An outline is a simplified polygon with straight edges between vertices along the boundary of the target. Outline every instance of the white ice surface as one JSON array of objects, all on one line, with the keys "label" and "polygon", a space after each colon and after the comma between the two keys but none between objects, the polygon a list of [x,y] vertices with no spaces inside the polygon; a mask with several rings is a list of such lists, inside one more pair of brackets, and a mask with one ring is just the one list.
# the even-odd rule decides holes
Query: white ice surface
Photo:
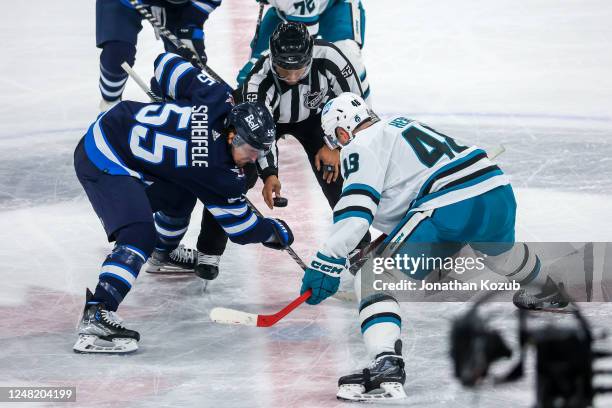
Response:
[{"label": "white ice surface", "polygon": [[[359,335],[356,307],[331,300],[318,307],[302,307],[273,328],[228,327],[211,324],[207,313],[216,305],[251,311],[273,312],[297,294],[301,273],[287,255],[256,246],[240,247],[230,244],[221,264],[221,275],[202,293],[202,282],[194,278],[163,278],[143,274],[119,312],[142,335],[141,350],[131,357],[73,355],[74,329],[82,306],[84,288],[96,284],[99,265],[110,248],[97,219],[73,174],[71,154],[76,143],[97,113],[98,51],[95,47],[94,1],[49,1],[12,2],[5,9],[1,35],[0,86],[0,255],[4,262],[0,292],[0,385],[77,385],[78,406],[115,407],[347,406],[334,400],[337,377],[359,368],[368,360]],[[609,49],[612,38],[612,4],[608,1],[490,1],[364,0],[367,11],[367,36],[364,54],[376,109],[385,114],[400,112],[416,117],[445,132],[490,147],[503,142],[508,150],[498,161],[513,179],[519,204],[517,239],[540,241],[612,241],[612,139],[612,54]],[[448,322],[465,304],[402,304],[409,406],[502,407],[528,406],[534,392],[529,380],[476,394],[462,390],[452,378],[447,355]],[[287,140],[281,143],[281,177],[289,208],[264,212],[286,219],[295,231],[297,252],[305,258],[314,252],[329,226],[330,212],[296,141]],[[257,12],[254,0],[225,0],[207,24],[207,47],[211,64],[221,75],[232,80],[246,58]],[[144,76],[152,74],[152,61],[161,48],[145,23],[135,69]],[[587,314],[602,327],[612,324],[610,304],[587,305]],[[185,241],[192,245],[198,233],[199,207]],[[146,100],[133,83],[129,84],[124,98]],[[249,195],[263,209],[257,186]]]}]

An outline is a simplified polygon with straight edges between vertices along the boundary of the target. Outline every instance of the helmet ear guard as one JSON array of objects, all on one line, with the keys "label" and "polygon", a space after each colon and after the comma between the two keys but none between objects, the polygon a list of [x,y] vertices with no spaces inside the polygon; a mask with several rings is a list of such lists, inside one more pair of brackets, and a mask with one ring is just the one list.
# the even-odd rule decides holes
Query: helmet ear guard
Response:
[{"label": "helmet ear guard", "polygon": [[340,128],[346,131],[349,135],[349,143],[354,137],[354,132],[360,125],[368,120],[376,119],[376,115],[371,111],[365,101],[359,96],[350,92],[346,92],[341,94],[337,97],[327,102],[322,111],[321,117],[322,127],[325,135],[324,140],[331,149],[341,146],[336,135],[336,129]]}]

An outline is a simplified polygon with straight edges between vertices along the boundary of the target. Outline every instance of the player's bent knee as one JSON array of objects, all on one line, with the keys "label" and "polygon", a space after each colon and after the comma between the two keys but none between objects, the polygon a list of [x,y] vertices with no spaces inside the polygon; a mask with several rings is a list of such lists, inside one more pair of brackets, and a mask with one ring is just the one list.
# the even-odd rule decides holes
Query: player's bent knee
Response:
[{"label": "player's bent knee", "polygon": [[134,45],[123,41],[109,41],[104,43],[100,57],[100,61],[105,70],[115,74],[124,74],[121,65],[123,62],[127,62],[131,66],[133,66],[135,61],[136,49]]},{"label": "player's bent knee", "polygon": [[155,246],[157,238],[157,232],[153,222],[141,222],[130,224],[122,228],[115,234],[117,246],[124,246],[136,248],[140,251],[146,260],[151,254]]}]

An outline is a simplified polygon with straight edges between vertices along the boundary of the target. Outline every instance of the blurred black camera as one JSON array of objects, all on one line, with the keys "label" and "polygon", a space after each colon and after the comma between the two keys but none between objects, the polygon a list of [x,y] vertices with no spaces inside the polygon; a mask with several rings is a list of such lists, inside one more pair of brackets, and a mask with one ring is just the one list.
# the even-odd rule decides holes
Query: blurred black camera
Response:
[{"label": "blurred black camera", "polygon": [[[514,381],[522,377],[526,351],[529,346],[534,347],[536,354],[536,408],[584,408],[592,406],[594,396],[599,393],[612,392],[610,388],[596,388],[592,385],[595,374],[612,374],[610,371],[593,371],[593,364],[596,359],[611,356],[609,352],[594,351],[592,331],[578,307],[574,305],[573,309],[569,312],[575,316],[575,324],[567,327],[553,323],[537,328],[528,328],[529,311],[519,310],[518,336],[520,347],[520,355],[517,363],[505,376],[496,379],[496,384]],[[489,300],[494,294],[488,294],[480,300],[465,314],[453,322],[450,337],[451,344],[450,353],[454,366],[454,376],[466,387],[478,386],[487,377],[491,365],[500,359],[509,358],[514,354],[499,331],[492,328],[489,321],[478,313],[478,308]]]}]

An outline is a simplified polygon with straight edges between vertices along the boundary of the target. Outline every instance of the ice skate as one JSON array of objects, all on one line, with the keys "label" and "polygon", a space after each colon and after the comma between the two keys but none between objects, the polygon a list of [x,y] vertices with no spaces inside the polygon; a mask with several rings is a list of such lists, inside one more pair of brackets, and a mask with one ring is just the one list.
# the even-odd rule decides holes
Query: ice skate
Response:
[{"label": "ice skate", "polygon": [[103,303],[91,303],[90,300],[93,296],[91,292],[87,288],[86,297],[86,303],[83,314],[78,326],[78,341],[73,345],[73,350],[78,353],[105,353],[124,354],[135,352],[138,348],[138,343],[140,336],[138,332],[125,328],[122,324],[122,320],[117,313],[107,310]]},{"label": "ice skate", "polygon": [[166,274],[170,275],[174,274],[193,273],[197,257],[197,250],[185,247],[181,245],[169,253],[164,251],[155,250],[147,262],[146,272],[156,274]]},{"label": "ice skate", "polygon": [[380,402],[396,400],[400,400],[407,397],[403,386],[406,378],[404,367],[404,363],[401,353],[402,343],[399,339],[395,345],[395,353],[386,352],[379,354],[369,366],[360,372],[341,377],[338,382],[339,387],[337,398],[341,400],[354,401],[375,401]]},{"label": "ice skate", "polygon": [[563,290],[563,283],[556,284],[549,276],[542,287],[529,287],[523,288],[516,292],[513,297],[513,302],[516,307],[521,309],[541,311],[566,312],[573,310],[573,308],[570,304],[568,299]]},{"label": "ice skate", "polygon": [[208,255],[201,252],[197,251],[197,260],[195,266],[195,274],[199,277],[205,280],[214,280],[218,276],[219,272],[219,264],[221,256],[217,255]]}]

